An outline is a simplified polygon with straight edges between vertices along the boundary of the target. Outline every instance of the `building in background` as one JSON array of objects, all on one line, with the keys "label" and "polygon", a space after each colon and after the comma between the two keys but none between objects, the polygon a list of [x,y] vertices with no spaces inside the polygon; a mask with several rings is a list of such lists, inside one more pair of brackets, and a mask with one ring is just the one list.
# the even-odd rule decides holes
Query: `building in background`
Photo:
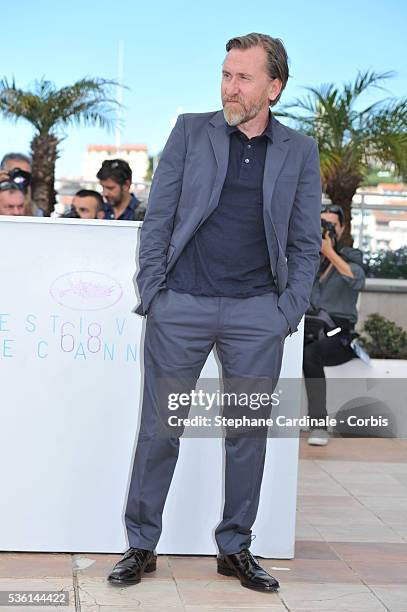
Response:
[{"label": "building in background", "polygon": [[118,147],[111,145],[88,145],[84,163],[83,178],[85,182],[96,180],[96,175],[100,168],[104,160],[119,158],[125,160],[131,167],[133,175],[133,183],[139,183],[144,181],[147,173],[149,163],[147,146],[143,144],[125,144]]},{"label": "building in background", "polygon": [[355,240],[354,246],[372,252],[380,249],[389,250],[396,250],[407,245],[407,185],[403,183],[381,183],[377,185],[359,189],[353,198],[352,217],[352,234]]}]

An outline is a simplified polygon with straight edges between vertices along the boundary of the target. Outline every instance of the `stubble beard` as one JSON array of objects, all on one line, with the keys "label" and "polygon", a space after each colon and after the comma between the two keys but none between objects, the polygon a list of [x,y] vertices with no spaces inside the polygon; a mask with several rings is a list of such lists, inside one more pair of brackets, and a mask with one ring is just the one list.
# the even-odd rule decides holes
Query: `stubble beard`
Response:
[{"label": "stubble beard", "polygon": [[253,104],[248,108],[241,100],[237,100],[234,102],[239,102],[239,104],[233,104],[229,105],[226,103],[230,100],[222,100],[223,104],[223,112],[225,120],[230,126],[235,126],[243,124],[256,117],[259,113],[263,106],[261,99],[257,104]]},{"label": "stubble beard", "polygon": [[122,187],[119,195],[114,197],[111,201],[110,204],[114,207],[118,207],[122,204],[124,196],[124,190]]}]

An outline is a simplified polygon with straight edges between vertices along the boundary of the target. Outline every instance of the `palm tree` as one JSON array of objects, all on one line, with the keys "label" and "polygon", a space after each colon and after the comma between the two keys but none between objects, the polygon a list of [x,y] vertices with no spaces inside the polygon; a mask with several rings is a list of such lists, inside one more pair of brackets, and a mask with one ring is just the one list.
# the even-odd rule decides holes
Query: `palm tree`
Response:
[{"label": "palm tree", "polygon": [[48,215],[52,212],[55,202],[54,182],[55,178],[55,164],[59,154],[59,146],[64,137],[63,129],[71,125],[96,125],[102,127],[111,127],[113,122],[109,115],[117,107],[117,102],[109,96],[110,87],[118,85],[112,80],[84,78],[71,85],[57,89],[54,83],[44,79],[35,82],[32,90],[24,90],[17,88],[15,82],[9,83],[6,78],[0,81],[0,111],[5,117],[16,120],[23,118],[34,126],[35,134],[31,142],[32,164],[32,197],[36,204]]},{"label": "palm tree", "polygon": [[362,183],[372,162],[394,166],[401,176],[407,176],[407,99],[384,98],[360,110],[355,108],[360,96],[370,88],[383,89],[382,82],[393,76],[393,72],[378,73],[368,71],[364,73],[359,72],[354,83],[346,83],[341,90],[333,83],[323,85],[318,88],[306,87],[308,94],[302,98],[298,98],[292,103],[283,106],[281,111],[275,114],[294,120],[297,128],[317,139],[320,151],[322,186],[332,202],[343,207],[345,214],[345,230],[343,236],[345,244],[352,245],[351,228],[351,209],[353,197],[357,189]]}]

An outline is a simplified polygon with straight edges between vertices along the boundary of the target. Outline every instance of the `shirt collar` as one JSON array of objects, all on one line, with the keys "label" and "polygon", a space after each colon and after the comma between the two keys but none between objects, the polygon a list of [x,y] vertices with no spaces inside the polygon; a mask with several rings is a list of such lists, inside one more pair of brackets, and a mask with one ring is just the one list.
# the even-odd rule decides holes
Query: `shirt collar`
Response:
[{"label": "shirt collar", "polygon": [[[259,136],[266,136],[271,142],[273,141],[272,134],[272,114],[270,110],[269,111],[269,120],[267,125],[265,129],[261,135]],[[237,127],[238,126],[232,126],[228,125],[225,121],[226,131],[228,135],[230,135],[237,132],[244,135]]]},{"label": "shirt collar", "polygon": [[131,194],[131,199],[127,207],[133,210],[136,208],[139,203],[139,201],[134,194]]},{"label": "shirt collar", "polygon": [[[136,196],[132,193],[131,195],[131,199],[128,205],[121,215],[121,217],[126,214],[126,211],[130,210],[134,211],[137,207],[139,205],[139,201]],[[105,213],[105,216],[109,217],[114,218],[114,214],[112,205],[106,202],[103,209]]]}]

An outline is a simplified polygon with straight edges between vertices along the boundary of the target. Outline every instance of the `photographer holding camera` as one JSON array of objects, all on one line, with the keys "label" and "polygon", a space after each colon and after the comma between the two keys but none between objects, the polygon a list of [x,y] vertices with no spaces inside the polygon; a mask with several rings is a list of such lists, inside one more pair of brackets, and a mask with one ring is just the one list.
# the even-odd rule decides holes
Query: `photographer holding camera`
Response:
[{"label": "photographer holding camera", "polygon": [[12,187],[16,186],[23,191],[24,197],[24,210],[22,214],[25,216],[31,216],[44,217],[44,211],[35,204],[32,199],[31,185],[32,175],[32,165],[30,157],[21,153],[7,153],[2,159],[0,163],[0,183],[10,180]]},{"label": "photographer holding camera", "polygon": [[[303,369],[308,400],[308,410],[310,419],[326,420],[327,415],[326,404],[326,385],[324,367],[344,364],[357,356],[350,344],[358,335],[354,330],[357,319],[357,302],[359,291],[363,289],[365,281],[365,274],[362,264],[363,258],[361,250],[340,244],[344,228],[344,213],[342,207],[331,204],[322,208],[321,219],[322,242],[320,267],[312,289],[310,301],[311,305],[306,314],[305,323]],[[322,446],[328,443],[329,438],[326,423],[312,429],[308,440],[309,444]]]},{"label": "photographer holding camera", "polygon": [[0,215],[15,216],[21,216],[25,215],[25,195],[31,179],[31,174],[17,167],[7,171],[0,169]]},{"label": "photographer holding camera", "polygon": [[93,190],[81,189],[74,195],[70,210],[63,214],[62,218],[100,219],[105,219],[104,206],[104,202],[101,194]]}]

